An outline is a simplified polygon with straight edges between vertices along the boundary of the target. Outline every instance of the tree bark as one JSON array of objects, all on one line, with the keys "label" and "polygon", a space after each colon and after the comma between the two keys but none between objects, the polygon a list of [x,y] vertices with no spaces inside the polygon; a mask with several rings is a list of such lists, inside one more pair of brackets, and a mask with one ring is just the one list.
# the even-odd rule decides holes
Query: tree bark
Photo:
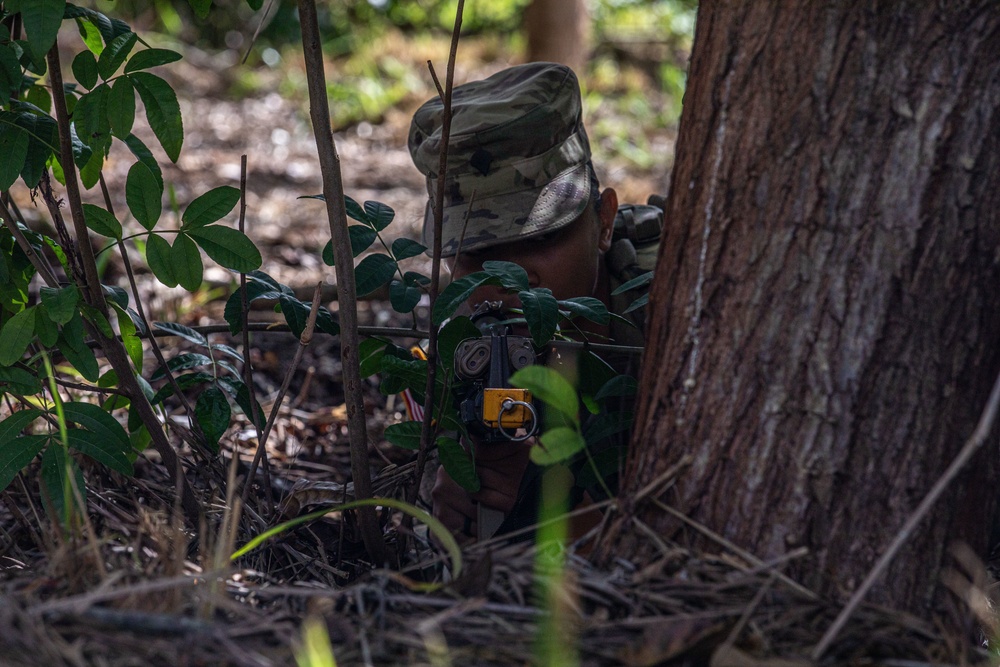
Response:
[{"label": "tree bark", "polygon": [[561,63],[581,74],[589,58],[590,42],[589,38],[590,22],[585,0],[532,0],[524,14],[524,28],[527,40],[527,49],[526,60],[530,62],[540,61]]},{"label": "tree bark", "polygon": [[[1000,367],[1000,36],[1000,8],[994,1],[896,2],[706,2],[701,4],[667,210],[668,229],[652,288],[647,349],[621,512],[603,538],[599,558],[655,559],[654,547],[631,527],[636,516],[662,533],[706,547],[703,538],[682,535],[680,524],[648,503],[635,502],[635,493],[688,453],[694,461],[662,499],[765,560],[805,544],[811,557],[794,565],[793,576],[820,593],[837,596],[853,590],[974,429]],[[928,613],[942,600],[939,583],[950,543],[963,540],[984,556],[998,500],[996,434],[920,527],[871,596],[876,601]]]}]

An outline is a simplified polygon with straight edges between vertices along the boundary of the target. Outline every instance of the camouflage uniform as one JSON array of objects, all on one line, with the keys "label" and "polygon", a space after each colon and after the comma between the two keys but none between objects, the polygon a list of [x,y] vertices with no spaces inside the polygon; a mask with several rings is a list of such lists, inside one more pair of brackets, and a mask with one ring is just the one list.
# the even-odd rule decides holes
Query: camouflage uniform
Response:
[{"label": "camouflage uniform", "polygon": [[[589,143],[583,125],[578,79],[569,68],[549,63],[535,63],[507,69],[486,79],[456,87],[453,92],[452,117],[444,195],[442,257],[454,256],[460,248],[471,251],[553,232],[578,219],[592,198],[592,186]],[[424,244],[430,247],[441,150],[443,102],[438,97],[425,103],[414,115],[409,134],[409,148],[415,164],[426,177],[429,200],[425,215]]]},{"label": "camouflage uniform", "polygon": [[[532,63],[506,69],[484,80],[458,86],[453,91],[452,120],[444,185],[442,256],[446,257],[551,233],[576,221],[600,194],[591,162],[590,147],[582,120],[582,107],[577,76],[567,67],[550,63]],[[424,244],[431,247],[442,138],[443,102],[437,97],[422,105],[412,120],[408,145],[415,165],[427,178],[428,203],[425,211]],[[653,267],[657,253],[659,234],[638,233],[628,224],[636,207],[624,206],[618,213],[615,238],[605,257],[612,290]],[[517,504],[497,532],[504,533],[536,522],[542,470],[531,463],[522,480]],[[623,315],[633,326],[613,320],[610,335],[614,343],[639,347],[643,346],[643,317],[641,309]],[[623,451],[629,437],[626,430],[591,448],[593,453]],[[634,291],[613,297],[608,309],[621,315],[640,294]],[[608,360],[617,372],[633,374],[639,357],[628,355]],[[571,502],[577,503],[586,489],[595,499],[602,495],[597,485],[579,485],[571,494]],[[569,463],[579,481],[582,460]],[[632,410],[629,401],[620,406],[622,415]]]}]

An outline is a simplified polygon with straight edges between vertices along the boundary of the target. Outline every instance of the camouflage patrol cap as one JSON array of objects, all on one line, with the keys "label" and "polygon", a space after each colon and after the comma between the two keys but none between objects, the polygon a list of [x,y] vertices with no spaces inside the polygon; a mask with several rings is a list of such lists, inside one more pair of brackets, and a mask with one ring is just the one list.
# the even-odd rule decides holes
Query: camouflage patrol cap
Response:
[{"label": "camouflage patrol cap", "polygon": [[[455,87],[453,93],[451,129],[445,179],[442,236],[442,256],[454,256],[460,248],[469,251],[549,233],[571,223],[583,213],[591,196],[590,147],[582,122],[580,90],[576,75],[566,66],[550,63],[532,63],[506,69],[488,78]],[[413,116],[408,143],[414,164],[427,178],[428,202],[423,233],[425,246],[432,245],[433,206],[439,175],[443,114],[443,102],[437,97],[425,103]]]}]

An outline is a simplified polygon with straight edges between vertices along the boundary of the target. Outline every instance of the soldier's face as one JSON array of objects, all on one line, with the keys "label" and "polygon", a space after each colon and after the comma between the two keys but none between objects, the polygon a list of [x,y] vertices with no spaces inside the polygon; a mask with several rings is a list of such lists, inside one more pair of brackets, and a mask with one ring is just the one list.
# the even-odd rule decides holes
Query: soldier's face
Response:
[{"label": "soldier's face", "polygon": [[[447,260],[454,280],[480,270],[486,260],[517,262],[527,273],[530,286],[549,288],[557,300],[583,296],[605,298],[600,289],[599,279],[604,275],[601,269],[603,254],[610,248],[614,216],[618,206],[615,191],[607,188],[602,194],[600,212],[590,207],[574,222],[551,234],[487,248],[481,251],[461,253],[458,257]],[[467,304],[473,308],[483,301],[501,301],[506,309],[520,307],[516,294],[505,293],[502,288],[489,286],[476,291]]]}]

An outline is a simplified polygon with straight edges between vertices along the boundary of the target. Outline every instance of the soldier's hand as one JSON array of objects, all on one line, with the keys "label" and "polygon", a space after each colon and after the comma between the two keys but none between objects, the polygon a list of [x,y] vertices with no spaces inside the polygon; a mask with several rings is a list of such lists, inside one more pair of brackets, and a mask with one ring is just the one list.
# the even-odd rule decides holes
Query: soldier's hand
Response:
[{"label": "soldier's hand", "polygon": [[476,465],[481,484],[479,492],[470,494],[449,476],[442,466],[438,469],[435,484],[432,490],[433,514],[456,535],[467,538],[477,537],[478,503],[506,514],[512,510],[517,499],[522,478],[528,465],[530,448],[535,440],[531,439],[520,443],[480,444],[476,446]]}]

